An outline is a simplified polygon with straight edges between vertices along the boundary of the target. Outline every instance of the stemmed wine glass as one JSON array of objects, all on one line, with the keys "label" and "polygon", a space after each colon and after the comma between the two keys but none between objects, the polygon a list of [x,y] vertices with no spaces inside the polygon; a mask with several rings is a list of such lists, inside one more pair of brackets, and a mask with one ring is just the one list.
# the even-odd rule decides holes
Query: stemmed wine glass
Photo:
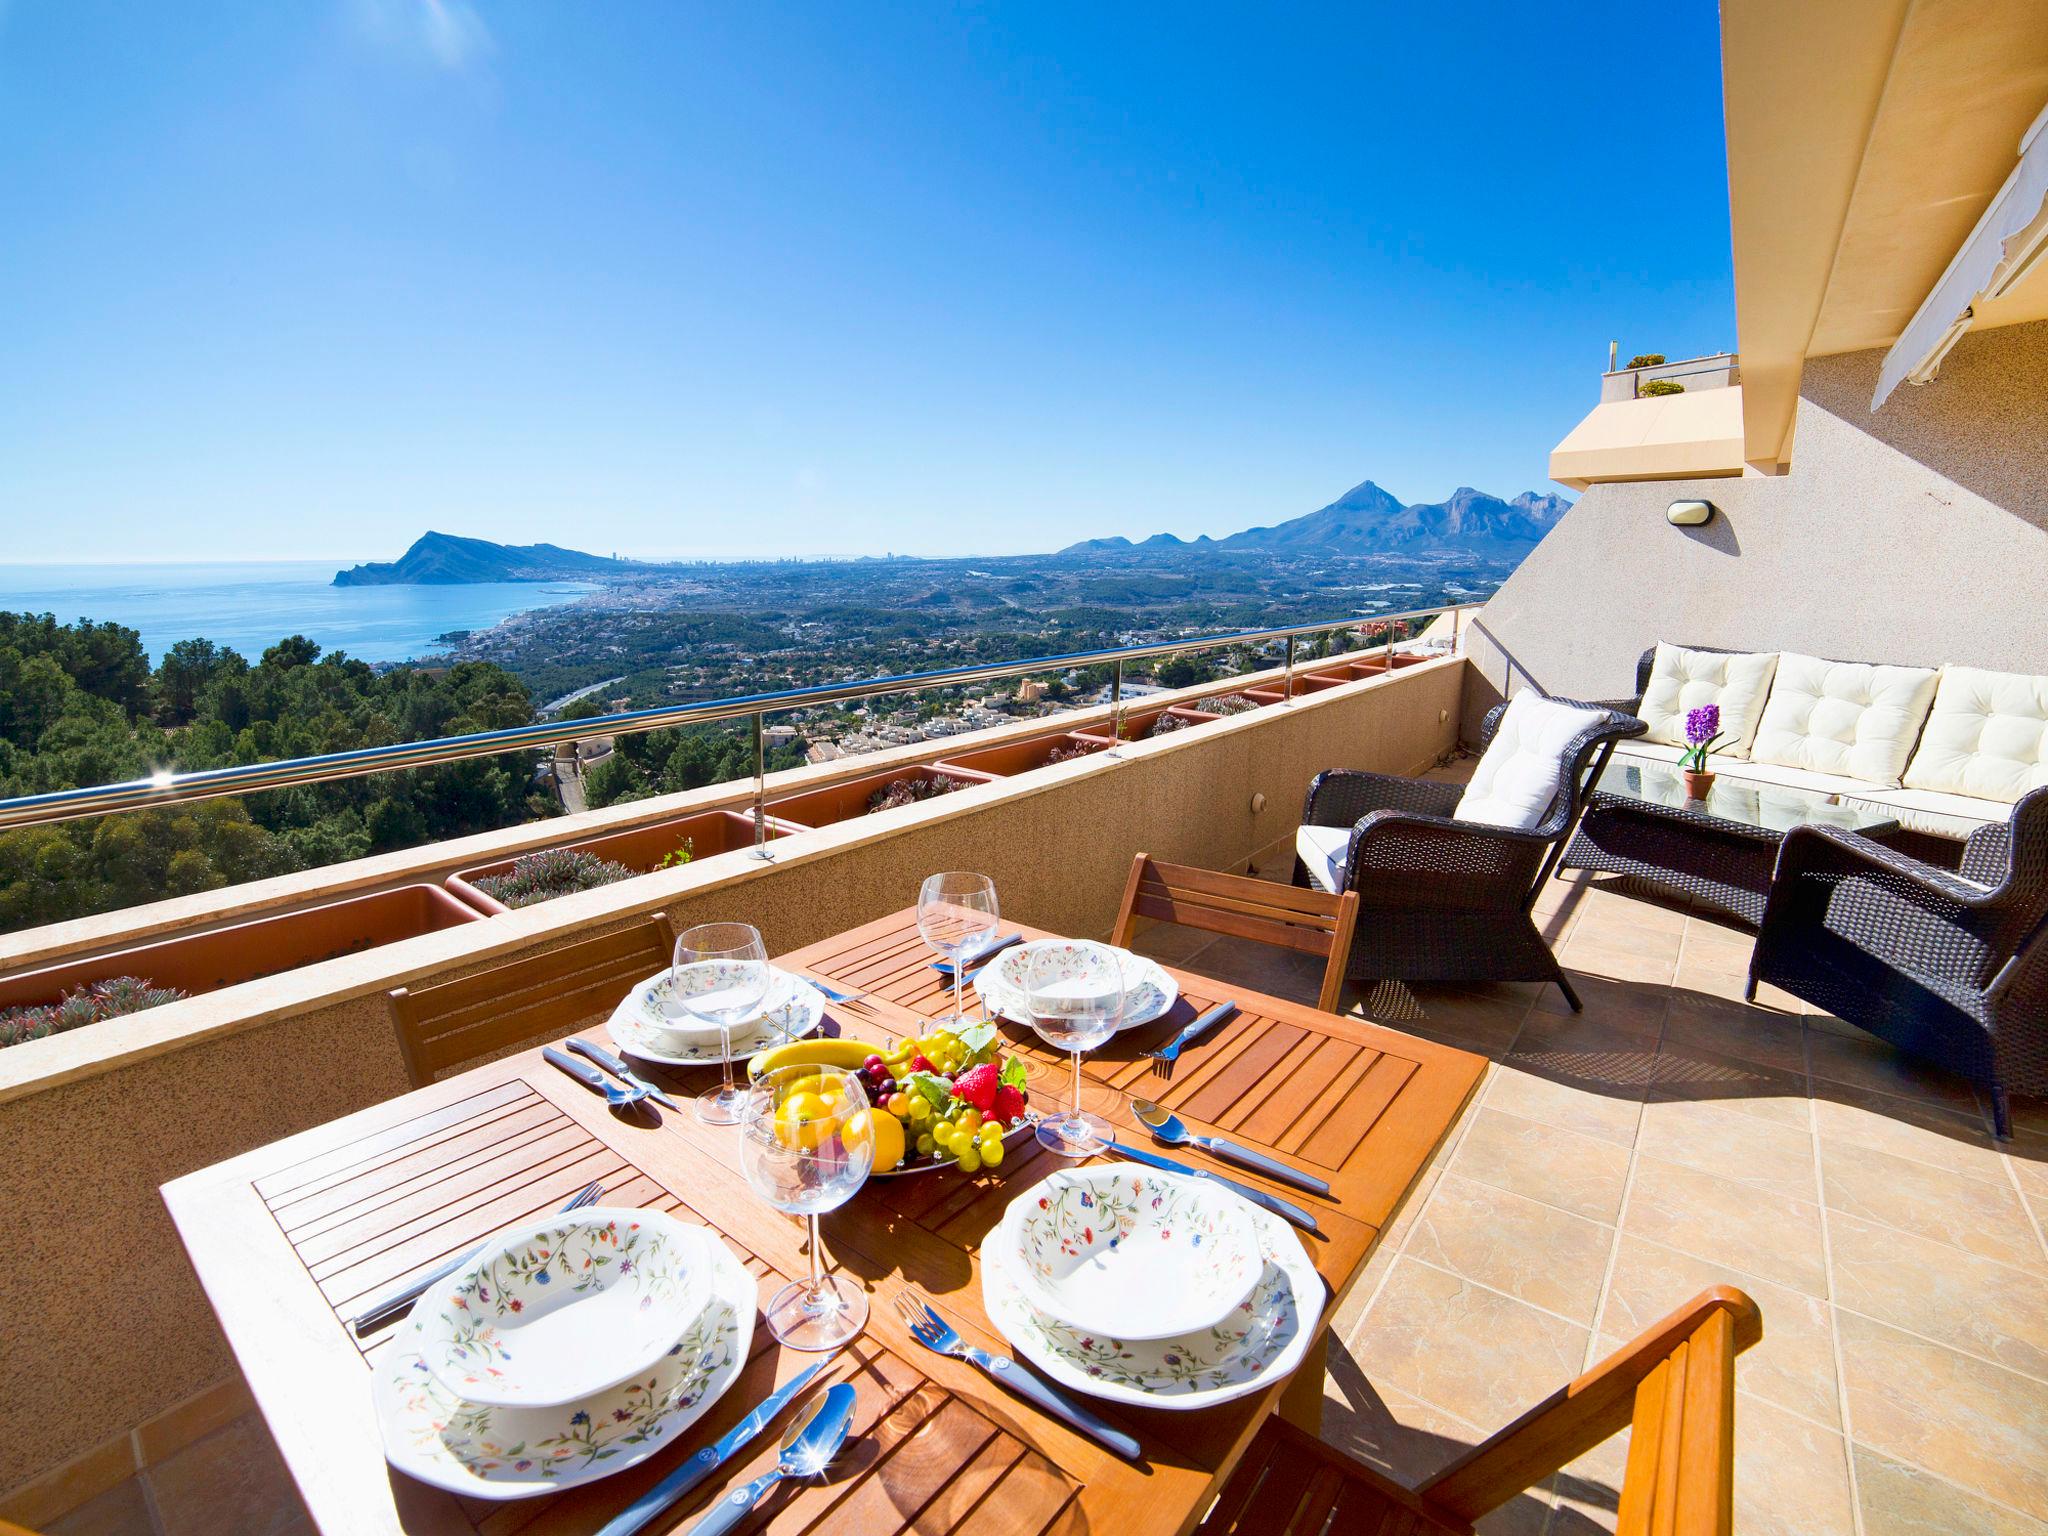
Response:
[{"label": "stemmed wine glass", "polygon": [[1081,1055],[1107,1041],[1115,1032],[1125,1008],[1126,995],[1121,952],[1110,946],[1088,941],[1044,946],[1031,952],[1023,977],[1026,1005],[1036,1032],[1048,1045],[1071,1052],[1073,1064],[1073,1095],[1070,1109],[1041,1120],[1035,1134],[1042,1145],[1060,1156],[1082,1157],[1101,1152],[1115,1140],[1115,1130],[1107,1120],[1081,1108]]},{"label": "stemmed wine glass", "polygon": [[699,1095],[694,1105],[698,1119],[713,1124],[737,1124],[744,1095],[735,1086],[732,1069],[732,1029],[758,1017],[773,981],[760,931],[748,923],[718,922],[694,926],[678,936],[672,970],[674,996],[690,1014],[719,1028],[721,1042],[722,1084]]},{"label": "stemmed wine glass", "polygon": [[875,1139],[868,1122],[868,1101],[855,1074],[836,1068],[801,1065],[775,1069],[756,1079],[745,1097],[741,1127],[744,1172],[755,1192],[776,1209],[808,1218],[811,1274],[807,1281],[793,1281],[770,1298],[764,1313],[770,1332],[783,1344],[799,1350],[831,1350],[858,1335],[870,1310],[864,1288],[843,1276],[824,1273],[818,1215],[846,1203],[860,1188],[874,1163]]},{"label": "stemmed wine glass", "polygon": [[937,1021],[958,1029],[969,1023],[964,1002],[964,957],[994,932],[998,924],[998,903],[994,883],[989,876],[968,872],[949,872],[930,875],[921,883],[917,911],[917,928],[927,944],[952,964],[955,1009],[951,1018]]}]

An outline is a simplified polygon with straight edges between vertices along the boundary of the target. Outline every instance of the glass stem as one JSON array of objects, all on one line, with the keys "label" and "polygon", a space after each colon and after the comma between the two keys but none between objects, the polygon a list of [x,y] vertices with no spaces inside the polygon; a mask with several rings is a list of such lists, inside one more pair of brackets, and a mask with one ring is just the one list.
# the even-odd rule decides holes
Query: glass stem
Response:
[{"label": "glass stem", "polygon": [[955,1024],[956,1028],[965,1026],[964,989],[964,962],[961,955],[956,953],[954,961]]},{"label": "glass stem", "polygon": [[1082,1083],[1081,1068],[1081,1052],[1077,1049],[1072,1052],[1073,1076],[1072,1103],[1072,1114],[1077,1120],[1082,1113],[1081,1090]]},{"label": "glass stem", "polygon": [[810,1291],[813,1296],[818,1295],[823,1287],[819,1217],[815,1212],[808,1216],[810,1257]]},{"label": "glass stem", "polygon": [[730,1024],[721,1023],[723,1094],[728,1098],[732,1097],[736,1092],[732,1071],[732,1064],[730,1040]]}]

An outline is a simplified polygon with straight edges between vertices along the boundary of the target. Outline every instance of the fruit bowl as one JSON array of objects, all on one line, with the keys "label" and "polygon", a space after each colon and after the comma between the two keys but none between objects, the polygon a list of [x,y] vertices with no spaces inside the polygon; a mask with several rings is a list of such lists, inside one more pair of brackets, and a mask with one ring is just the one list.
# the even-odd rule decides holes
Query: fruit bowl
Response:
[{"label": "fruit bowl", "polygon": [[1245,1201],[1207,1181],[1119,1163],[1057,1171],[1009,1205],[1000,1230],[1005,1268],[1035,1307],[1076,1329],[1128,1340],[1148,1340],[1190,1333],[1215,1326],[1250,1293],[1265,1268],[1256,1229]]},{"label": "fruit bowl", "polygon": [[450,1391],[469,1403],[514,1408],[565,1404],[592,1395],[652,1367],[689,1327],[711,1298],[716,1243],[706,1230],[653,1210],[593,1207],[568,1215],[553,1213],[499,1233],[473,1264],[419,1302],[414,1311],[424,1317],[417,1344],[428,1370]]}]

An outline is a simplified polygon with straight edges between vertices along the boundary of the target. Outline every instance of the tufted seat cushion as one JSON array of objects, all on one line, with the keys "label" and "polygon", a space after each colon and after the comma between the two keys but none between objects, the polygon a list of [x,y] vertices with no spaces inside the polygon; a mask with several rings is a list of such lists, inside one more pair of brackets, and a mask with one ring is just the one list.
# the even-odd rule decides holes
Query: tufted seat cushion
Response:
[{"label": "tufted seat cushion", "polygon": [[1691,710],[1712,704],[1720,709],[1722,733],[1727,739],[1718,751],[1733,758],[1748,758],[1778,660],[1777,653],[1726,653],[1692,650],[1659,641],[1655,651],[1651,675],[1636,712],[1649,728],[1645,740],[1685,746],[1685,718]]},{"label": "tufted seat cushion", "polygon": [[1953,666],[1943,669],[1931,713],[1903,779],[1903,787],[2014,803],[2029,791],[2048,784],[2048,677]]},{"label": "tufted seat cushion", "polygon": [[1531,690],[1523,690],[1508,705],[1453,814],[1455,819],[1532,830],[1548,818],[1563,779],[1566,749],[1573,739],[1603,718],[1604,713],[1543,698]]},{"label": "tufted seat cushion", "polygon": [[1750,752],[1751,761],[1855,778],[1876,785],[1897,788],[1930,709],[1940,673],[1935,669],[1834,662],[1796,653],[1781,653]]},{"label": "tufted seat cushion", "polygon": [[1320,889],[1333,894],[1341,894],[1345,886],[1353,828],[1303,825],[1296,830],[1296,851],[1311,881]]}]

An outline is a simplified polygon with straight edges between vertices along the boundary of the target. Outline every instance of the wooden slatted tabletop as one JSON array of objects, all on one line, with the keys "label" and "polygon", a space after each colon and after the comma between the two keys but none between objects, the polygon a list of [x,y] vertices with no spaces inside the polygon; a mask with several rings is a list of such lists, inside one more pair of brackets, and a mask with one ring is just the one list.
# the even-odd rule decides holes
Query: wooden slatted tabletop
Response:
[{"label": "wooden slatted tabletop", "polygon": [[[514,1222],[554,1209],[592,1178],[606,1184],[605,1204],[670,1210],[718,1230],[767,1295],[808,1269],[802,1225],[764,1205],[744,1181],[734,1132],[667,1111],[655,1122],[618,1116],[533,1052],[520,1053],[170,1183],[163,1192],[196,1269],[314,1521],[326,1532],[589,1532],[815,1358],[782,1349],[760,1325],[744,1372],[706,1417],[648,1462],[581,1488],[509,1503],[456,1498],[387,1468],[370,1408],[368,1364],[391,1330],[357,1340],[342,1323],[366,1297]],[[850,1380],[859,1395],[852,1440],[829,1481],[771,1497],[745,1529],[793,1533],[1083,1532],[1138,1536],[1191,1529],[1269,1410],[1312,1423],[1322,1397],[1321,1340],[1287,1387],[1194,1413],[1089,1404],[1140,1439],[1145,1459],[1129,1465],[993,1384],[972,1367],[914,1345],[888,1303],[906,1284],[921,1287],[971,1342],[1010,1353],[981,1306],[977,1249],[1011,1198],[1063,1161],[1024,1137],[1000,1170],[877,1180],[823,1222],[828,1260],[872,1291],[869,1327],[819,1381]],[[1304,1241],[1335,1303],[1360,1273],[1381,1231],[1480,1081],[1484,1058],[1176,971],[1183,995],[1169,1020],[1122,1034],[1088,1059],[1083,1098],[1130,1139],[1150,1142],[1129,1112],[1128,1091],[1164,1101],[1191,1123],[1281,1155],[1332,1183],[1328,1201],[1268,1184],[1316,1213],[1324,1236]],[[893,1038],[951,1003],[907,911],[793,953],[779,963],[865,994],[829,1013],[847,1035]],[[772,1466],[781,1421],[650,1529],[686,1529],[724,1490]],[[1241,1009],[1230,1023],[1185,1050],[1170,1082],[1152,1075],[1141,1052],[1227,994]],[[1035,1104],[1064,1098],[1069,1066],[1022,1030],[1006,1029],[1010,1050],[1027,1058]],[[649,1071],[681,1098],[707,1084],[703,1072]],[[1255,1184],[1258,1176],[1184,1150],[1171,1154]]]}]

